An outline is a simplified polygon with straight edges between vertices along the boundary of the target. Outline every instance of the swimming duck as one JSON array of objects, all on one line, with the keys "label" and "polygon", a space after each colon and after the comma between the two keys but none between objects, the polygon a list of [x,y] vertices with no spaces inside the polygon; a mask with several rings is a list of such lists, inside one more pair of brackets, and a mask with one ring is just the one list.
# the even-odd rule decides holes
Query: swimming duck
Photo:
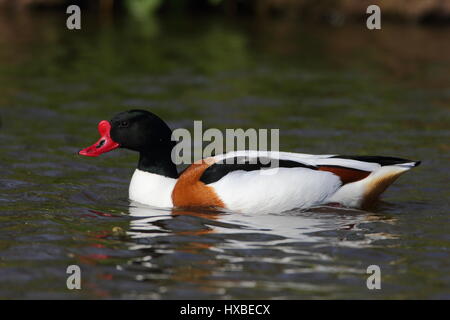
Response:
[{"label": "swimming duck", "polygon": [[[247,212],[276,213],[294,209],[303,209],[329,204],[355,208],[365,208],[374,202],[384,190],[403,173],[420,164],[420,161],[413,161],[400,158],[377,156],[318,155],[285,152],[249,151],[236,151],[214,156],[195,162],[179,173],[171,157],[175,142],[171,140],[172,131],[162,119],[149,111],[141,110],[132,110],[116,114],[110,121],[102,120],[97,127],[101,137],[95,144],[80,151],[79,155],[95,157],[118,148],[125,148],[139,153],[138,165],[132,177],[129,188],[129,199],[144,204],[159,207],[216,207],[238,212]],[[276,160],[277,167],[271,167],[267,160]]]}]

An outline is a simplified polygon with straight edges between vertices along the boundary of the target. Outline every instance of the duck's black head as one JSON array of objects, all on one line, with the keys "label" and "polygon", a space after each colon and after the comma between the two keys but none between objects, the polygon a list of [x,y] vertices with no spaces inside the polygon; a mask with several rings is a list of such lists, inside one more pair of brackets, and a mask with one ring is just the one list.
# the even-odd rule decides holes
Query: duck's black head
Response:
[{"label": "duck's black head", "polygon": [[138,168],[145,171],[171,176],[178,175],[175,166],[171,160],[171,152],[175,144],[171,139],[172,132],[168,125],[160,118],[156,115],[146,110],[129,110],[115,115],[110,121],[103,120],[99,123],[98,128],[101,138],[93,145],[80,151],[80,155],[95,157],[120,147],[139,152],[140,158]]},{"label": "duck's black head", "polygon": [[163,149],[172,149],[174,143],[171,139],[172,131],[164,121],[156,115],[148,111],[142,110],[132,110],[128,111],[122,112],[113,117],[110,122],[111,126],[110,134],[112,139],[118,143],[120,147],[139,152],[154,152]]}]

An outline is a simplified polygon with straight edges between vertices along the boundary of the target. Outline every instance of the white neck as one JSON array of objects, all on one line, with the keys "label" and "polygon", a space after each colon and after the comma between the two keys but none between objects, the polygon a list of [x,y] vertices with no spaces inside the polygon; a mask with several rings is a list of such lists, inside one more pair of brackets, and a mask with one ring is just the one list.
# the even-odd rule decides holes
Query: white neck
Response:
[{"label": "white neck", "polygon": [[172,199],[171,197],[173,189],[176,183],[177,179],[167,177],[143,171],[136,169],[131,180],[129,188],[129,199],[148,205],[160,207],[173,207]]}]

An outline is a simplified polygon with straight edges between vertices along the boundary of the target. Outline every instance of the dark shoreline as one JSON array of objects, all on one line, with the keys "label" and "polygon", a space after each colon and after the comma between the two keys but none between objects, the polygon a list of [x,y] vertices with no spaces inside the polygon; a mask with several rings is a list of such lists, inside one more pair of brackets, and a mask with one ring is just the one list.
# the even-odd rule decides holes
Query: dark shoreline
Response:
[{"label": "dark shoreline", "polygon": [[[222,14],[232,16],[254,16],[262,18],[296,19],[327,22],[334,24],[341,24],[348,20],[358,20],[363,19],[367,16],[366,9],[373,2],[362,0],[337,0],[333,1],[329,0],[318,1],[308,0],[257,0],[252,1],[230,0],[183,0],[173,1],[157,0],[147,0],[149,5],[134,6],[134,9],[130,10],[126,0],[100,0],[94,1],[80,0],[76,1],[62,0],[0,0],[0,9],[12,11],[19,10],[45,10],[58,9],[72,4],[76,4],[82,7],[108,14],[120,15],[128,11],[136,10],[141,14],[147,11],[159,14],[184,14],[195,13]],[[383,1],[378,1],[384,20],[391,22],[399,22],[431,24],[450,24],[450,0],[436,0],[427,2],[406,0],[390,0],[389,2]]]}]

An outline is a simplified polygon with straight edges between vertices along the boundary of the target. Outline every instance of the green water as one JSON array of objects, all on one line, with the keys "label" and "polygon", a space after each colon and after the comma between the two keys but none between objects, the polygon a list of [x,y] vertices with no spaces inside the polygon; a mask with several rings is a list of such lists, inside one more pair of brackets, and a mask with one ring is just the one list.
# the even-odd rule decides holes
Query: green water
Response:
[{"label": "green water", "polygon": [[[163,17],[140,21],[127,18],[106,19],[92,14],[83,19],[82,31],[67,31],[64,14],[40,12],[0,18],[0,105],[2,150],[0,156],[0,299],[68,298],[219,299],[263,298],[324,299],[341,298],[450,299],[450,261],[448,165],[449,154],[450,58],[449,29],[401,25],[383,25],[382,31],[370,32],[362,25],[355,24],[338,27],[301,24],[279,20],[225,19],[214,17]],[[370,212],[328,208],[285,214],[211,214],[199,212],[170,212],[130,204],[127,199],[128,183],[136,164],[136,154],[122,150],[93,159],[76,156],[77,151],[97,140],[96,123],[128,108],[148,109],[166,119],[172,128],[185,127],[192,130],[194,120],[202,120],[204,128],[280,128],[280,149],[307,153],[367,154],[396,156],[423,161],[421,166],[404,175],[387,191],[381,203]],[[82,269],[82,291],[66,289],[66,268],[75,263]],[[368,290],[366,268],[373,263],[380,266],[382,273],[382,290]]]}]

